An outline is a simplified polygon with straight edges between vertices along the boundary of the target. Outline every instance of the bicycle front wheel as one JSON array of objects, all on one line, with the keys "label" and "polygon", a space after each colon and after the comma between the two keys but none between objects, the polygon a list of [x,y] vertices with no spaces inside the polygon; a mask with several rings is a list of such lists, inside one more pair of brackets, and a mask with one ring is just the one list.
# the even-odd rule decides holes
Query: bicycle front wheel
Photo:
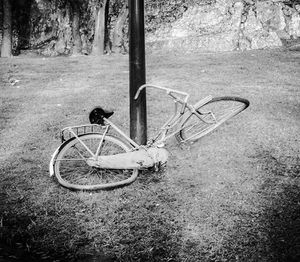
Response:
[{"label": "bicycle front wheel", "polygon": [[[102,138],[102,134],[84,134],[79,136],[81,142],[76,138],[72,138],[64,143],[54,159],[54,173],[59,183],[66,188],[78,190],[95,190],[112,188],[128,184],[132,182],[137,178],[138,170],[134,169],[121,169],[123,170],[104,169],[88,166],[87,161],[91,156],[90,152],[83,146],[82,142],[88,147],[91,152],[95,154]],[[105,135],[100,152],[100,155],[111,155],[130,151],[130,147],[119,139],[111,136]]]},{"label": "bicycle front wheel", "polygon": [[197,140],[202,137],[208,134],[214,130],[223,123],[241,112],[246,109],[249,105],[249,101],[245,99],[237,97],[215,97],[210,101],[195,110],[201,115],[201,119],[195,114],[189,115],[182,125],[177,137],[182,141],[188,141],[192,142]]}]

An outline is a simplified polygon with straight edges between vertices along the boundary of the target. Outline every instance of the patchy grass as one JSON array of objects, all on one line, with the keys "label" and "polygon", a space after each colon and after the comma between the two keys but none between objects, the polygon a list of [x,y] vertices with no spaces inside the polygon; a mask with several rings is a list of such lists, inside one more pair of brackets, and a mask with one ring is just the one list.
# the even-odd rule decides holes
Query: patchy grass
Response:
[{"label": "patchy grass", "polygon": [[[166,170],[159,173],[143,172],[133,184],[119,189],[89,193],[68,191],[48,176],[48,164],[52,153],[59,144],[58,131],[66,125],[87,123],[89,111],[97,105],[116,110],[113,120],[124,130],[128,130],[128,61],[126,56],[106,56],[98,60],[90,57],[36,58],[0,59],[1,74],[0,174],[0,261],[299,261],[299,214],[299,115],[299,52],[257,51],[241,53],[174,55],[153,54],[147,58],[147,78],[149,82],[183,90],[192,94],[191,100],[195,102],[206,95],[235,95],[248,98],[252,104],[247,110],[195,144],[189,145],[178,145],[173,139],[168,145],[170,157]],[[153,133],[168,116],[171,104],[165,96],[153,90],[147,94],[149,135]],[[17,86],[11,86],[8,82],[9,76],[20,80]]]}]

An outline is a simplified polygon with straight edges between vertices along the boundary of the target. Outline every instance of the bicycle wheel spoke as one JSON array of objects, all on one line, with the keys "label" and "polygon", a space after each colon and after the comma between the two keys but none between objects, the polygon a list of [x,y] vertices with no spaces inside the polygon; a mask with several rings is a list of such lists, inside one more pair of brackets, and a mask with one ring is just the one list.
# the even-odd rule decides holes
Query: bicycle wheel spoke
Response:
[{"label": "bicycle wheel spoke", "polygon": [[62,159],[56,159],[56,161],[86,161],[85,159],[79,158],[81,159],[77,158],[79,159],[73,158],[74,159],[69,158],[66,158]]},{"label": "bicycle wheel spoke", "polygon": [[73,148],[76,150],[74,150],[82,159],[86,159],[80,151],[78,147],[77,147],[75,144]]}]

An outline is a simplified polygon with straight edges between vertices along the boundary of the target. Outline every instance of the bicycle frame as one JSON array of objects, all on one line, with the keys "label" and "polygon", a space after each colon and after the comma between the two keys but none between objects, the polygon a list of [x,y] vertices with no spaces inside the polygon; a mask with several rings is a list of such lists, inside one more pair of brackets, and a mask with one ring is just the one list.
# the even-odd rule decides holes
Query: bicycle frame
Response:
[{"label": "bicycle frame", "polygon": [[[183,117],[188,111],[192,114],[195,114],[201,121],[206,122],[203,118],[201,114],[194,109],[208,102],[212,99],[212,96],[208,96],[203,99],[192,105],[188,103],[189,94],[179,91],[167,88],[149,84],[145,84],[140,87],[135,95],[135,99],[137,99],[142,89],[149,87],[156,88],[161,90],[165,90],[169,96],[173,99],[175,107],[173,115],[167,120],[156,134],[147,142],[147,147],[153,146],[162,147],[164,146],[164,142],[173,136],[180,131],[182,123],[187,119]],[[108,133],[110,126],[127,142],[136,150],[144,146],[138,144],[130,138],[119,128],[111,121],[107,118],[103,118],[105,123],[106,123],[105,130],[103,133],[103,138]],[[93,157],[99,155],[103,139],[101,140],[97,150],[96,154],[93,154],[81,140],[78,135],[71,129],[75,127],[69,127],[64,129],[72,133],[79,141],[88,151]],[[168,134],[170,129],[177,125],[178,127],[172,133]],[[183,95],[184,99],[177,96],[175,94]],[[180,110],[177,109],[180,104],[181,106]],[[207,112],[208,115],[211,112]]]},{"label": "bicycle frame", "polygon": [[[145,84],[140,87],[135,95],[135,99],[137,99],[140,93],[143,89],[147,87],[154,88],[166,91],[169,96],[173,99],[175,107],[174,113],[163,125],[154,137],[154,138],[150,139],[148,143],[150,145],[157,144],[155,145],[163,144],[167,140],[172,137],[181,130],[181,126],[186,118],[182,117],[189,111],[191,114],[195,114],[201,121],[208,123],[208,122],[204,120],[202,115],[195,109],[205,104],[211,100],[213,96],[208,96],[201,100],[196,103],[197,104],[192,105],[188,103],[189,94],[184,92],[155,85],[149,84]],[[176,126],[177,124],[178,128],[170,134],[168,134],[170,129]],[[183,95],[184,99],[180,98],[175,94]],[[181,106],[180,110],[178,110],[179,103]],[[211,112],[207,112],[206,114],[211,114]]]},{"label": "bicycle frame", "polygon": [[139,170],[148,169],[157,171],[161,170],[165,167],[168,160],[168,151],[165,147],[165,141],[174,136],[180,143],[193,142],[213,131],[226,121],[230,119],[244,110],[249,106],[249,101],[240,97],[228,96],[216,97],[208,96],[192,105],[188,103],[189,95],[184,92],[149,84],[141,85],[137,91],[134,99],[138,99],[140,92],[145,88],[156,88],[165,92],[174,101],[174,112],[169,115],[167,120],[147,143],[147,145],[139,145],[129,137],[116,125],[110,120],[110,116],[114,113],[99,107],[94,108],[89,115],[90,124],[65,127],[61,132],[61,138],[62,142],[52,155],[49,165],[50,176],[55,175],[59,183],[63,186],[71,189],[86,190],[92,190],[107,189],[126,185],[133,182],[139,174]]},{"label": "bicycle frame", "polygon": [[[208,102],[213,98],[208,96],[193,105],[188,103],[189,94],[180,91],[149,84],[140,86],[134,98],[137,99],[141,90],[147,87],[155,88],[166,91],[169,96],[173,99],[175,107],[174,109],[174,113],[163,125],[153,138],[149,140],[146,146],[138,144],[130,138],[112,122],[108,118],[103,118],[106,125],[102,128],[106,129],[102,133],[102,137],[95,153],[92,152],[88,147],[80,138],[80,136],[72,129],[83,127],[85,130],[86,126],[79,126],[67,127],[62,130],[62,133],[67,130],[72,134],[89,153],[92,156],[86,161],[90,166],[112,168],[139,168],[148,167],[159,163],[166,162],[167,156],[167,151],[163,148],[166,140],[170,138],[180,131],[182,125],[186,118],[182,116],[189,114],[185,117],[189,117],[191,114],[195,114],[201,121],[206,122],[200,113],[195,109]],[[131,152],[121,154],[112,156],[100,156],[102,145],[106,135],[111,127],[127,142],[132,146]],[[50,162],[50,177],[54,174],[53,166],[54,158],[60,149],[60,146],[54,153]],[[177,125],[178,127],[172,133],[168,134],[170,129]],[[179,97],[178,95],[184,96],[184,98]],[[178,106],[182,106],[179,111]],[[135,162],[131,160],[133,159],[137,160]],[[145,162],[145,164],[140,164],[141,162]],[[208,112],[204,114],[212,114]]]}]

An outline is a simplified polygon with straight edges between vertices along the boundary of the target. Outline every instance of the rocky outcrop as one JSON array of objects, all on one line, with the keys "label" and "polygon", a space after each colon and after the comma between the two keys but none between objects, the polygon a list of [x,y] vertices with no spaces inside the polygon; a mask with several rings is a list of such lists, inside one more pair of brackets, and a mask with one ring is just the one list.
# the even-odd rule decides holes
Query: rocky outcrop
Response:
[{"label": "rocky outcrop", "polygon": [[69,54],[71,50],[72,46],[72,33],[70,13],[68,7],[64,10],[56,7],[55,3],[43,1],[37,1],[32,4],[31,8],[32,16],[30,23],[31,32],[30,33],[30,45],[40,51],[41,54],[50,56],[52,55]]},{"label": "rocky outcrop", "polygon": [[[150,0],[145,2],[145,17],[146,45],[149,50],[171,50],[188,52],[201,51],[209,51],[213,52],[222,51],[246,50],[281,47],[285,43],[295,39],[300,40],[300,0],[212,0],[186,1],[176,0],[164,1]],[[14,55],[25,50],[48,56],[72,54],[75,42],[73,38],[72,25],[73,18],[71,1],[49,0],[37,0],[33,1],[12,1],[24,6],[15,6],[13,26],[13,41]],[[107,23],[107,29],[106,50],[116,52],[128,52],[128,19],[126,19],[125,0],[110,1]],[[79,33],[82,44],[82,53],[87,54],[91,53],[95,32],[96,1],[79,1],[81,14]],[[3,20],[3,11],[0,4],[0,21]],[[1,44],[2,28],[0,22],[0,44]],[[124,17],[120,15],[123,11]]]},{"label": "rocky outcrop", "polygon": [[[172,24],[171,28],[166,28],[159,29],[152,35],[148,35],[146,39],[148,44],[155,48],[158,46],[161,48],[167,48],[185,50],[192,50],[223,51],[227,51],[236,49],[239,36],[239,29],[241,22],[243,8],[243,4],[239,2],[229,5],[225,1],[218,1],[215,5],[195,6],[187,10],[180,19],[179,19]],[[228,7],[232,7],[231,11]]]},{"label": "rocky outcrop", "polygon": [[215,4],[200,6],[195,6],[186,10],[182,17],[176,21],[169,27],[164,27],[160,28],[153,33],[147,35],[147,47],[156,49],[160,48],[165,48],[186,51],[226,51],[271,48],[282,46],[282,40],[295,39],[300,37],[300,13],[299,15],[300,3],[292,7],[287,5],[282,1],[273,0],[260,2],[256,1],[222,0],[217,0]]}]

